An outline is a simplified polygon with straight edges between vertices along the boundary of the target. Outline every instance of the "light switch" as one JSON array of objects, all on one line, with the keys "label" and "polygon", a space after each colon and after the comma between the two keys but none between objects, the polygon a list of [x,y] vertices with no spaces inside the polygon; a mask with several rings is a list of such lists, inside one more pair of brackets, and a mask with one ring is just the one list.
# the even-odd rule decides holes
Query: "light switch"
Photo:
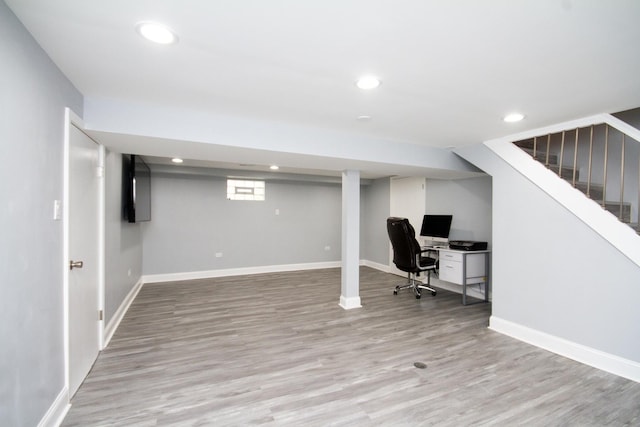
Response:
[{"label": "light switch", "polygon": [[54,200],[53,209],[53,219],[56,220],[61,220],[61,201],[59,200]]}]

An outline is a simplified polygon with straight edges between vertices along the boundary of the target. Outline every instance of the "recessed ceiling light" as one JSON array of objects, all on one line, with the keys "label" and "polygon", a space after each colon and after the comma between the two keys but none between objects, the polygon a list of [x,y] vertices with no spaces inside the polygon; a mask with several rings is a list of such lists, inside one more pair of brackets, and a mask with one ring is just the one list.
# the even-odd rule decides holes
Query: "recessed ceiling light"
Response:
[{"label": "recessed ceiling light", "polygon": [[279,170],[279,166],[275,165],[271,165],[270,168],[272,170]]},{"label": "recessed ceiling light", "polygon": [[510,113],[503,118],[503,121],[510,123],[516,122],[520,121],[524,119],[524,115],[520,113]]},{"label": "recessed ceiling light", "polygon": [[145,21],[136,24],[136,29],[139,34],[146,39],[159,44],[171,44],[177,42],[178,38],[174,32],[164,25],[152,22]]},{"label": "recessed ceiling light", "polygon": [[373,89],[378,87],[381,83],[379,79],[377,77],[373,76],[364,76],[357,80],[356,84],[358,88],[365,90]]},{"label": "recessed ceiling light", "polygon": [[367,115],[361,115],[357,117],[357,120],[361,122],[367,122],[371,120],[371,116]]},{"label": "recessed ceiling light", "polygon": [[172,158],[171,162],[172,161],[174,163],[179,164],[183,163],[183,159],[179,158],[175,157],[177,158]]}]

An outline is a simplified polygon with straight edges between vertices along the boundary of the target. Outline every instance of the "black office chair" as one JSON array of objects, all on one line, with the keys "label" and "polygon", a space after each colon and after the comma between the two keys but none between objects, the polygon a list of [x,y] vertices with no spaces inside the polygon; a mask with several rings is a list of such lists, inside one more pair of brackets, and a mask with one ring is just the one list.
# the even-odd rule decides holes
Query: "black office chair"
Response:
[{"label": "black office chair", "polygon": [[[438,291],[430,287],[430,273],[437,268],[437,259],[424,256],[420,246],[415,237],[415,230],[406,218],[391,217],[387,219],[387,230],[393,249],[393,261],[397,268],[408,273],[406,285],[397,285],[393,293],[397,295],[398,291],[402,289],[413,289],[416,299],[421,299],[421,289],[429,290],[434,297]],[[427,276],[427,286],[420,281],[416,281],[416,277],[422,272],[426,272]]]}]

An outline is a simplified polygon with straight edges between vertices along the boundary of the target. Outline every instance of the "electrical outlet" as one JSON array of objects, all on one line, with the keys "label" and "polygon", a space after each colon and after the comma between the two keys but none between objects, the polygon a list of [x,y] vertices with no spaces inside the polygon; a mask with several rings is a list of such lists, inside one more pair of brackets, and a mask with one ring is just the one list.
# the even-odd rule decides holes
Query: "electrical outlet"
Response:
[{"label": "electrical outlet", "polygon": [[326,251],[330,251],[331,249],[332,248],[328,245],[324,247],[325,252]]}]

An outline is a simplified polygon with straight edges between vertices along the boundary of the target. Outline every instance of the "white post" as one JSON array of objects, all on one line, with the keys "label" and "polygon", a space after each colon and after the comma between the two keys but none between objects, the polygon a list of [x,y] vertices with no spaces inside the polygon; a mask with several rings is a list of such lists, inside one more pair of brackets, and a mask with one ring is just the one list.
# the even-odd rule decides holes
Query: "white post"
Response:
[{"label": "white post", "polygon": [[340,305],[343,309],[361,308],[361,302],[359,294],[359,257],[360,205],[360,171],[347,170],[342,172],[342,264]]}]

